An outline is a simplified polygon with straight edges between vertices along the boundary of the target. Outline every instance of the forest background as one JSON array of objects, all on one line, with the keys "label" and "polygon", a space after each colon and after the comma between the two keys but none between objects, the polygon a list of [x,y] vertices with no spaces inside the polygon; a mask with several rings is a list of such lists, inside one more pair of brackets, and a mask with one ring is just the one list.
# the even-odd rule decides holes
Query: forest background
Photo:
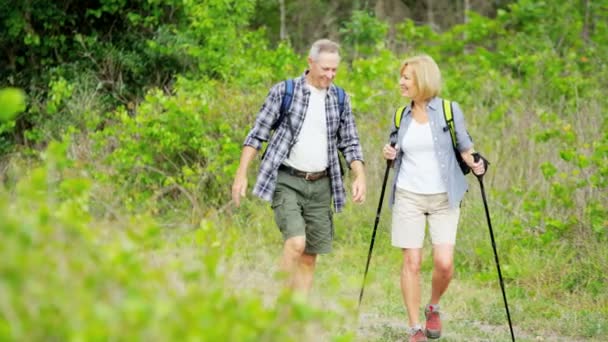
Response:
[{"label": "forest background", "polygon": [[[393,0],[364,1],[176,0],[18,1],[0,0],[0,260],[0,340],[77,340],[392,341],[405,339],[406,319],[398,288],[400,253],[389,244],[390,209],[383,209],[361,312],[356,307],[385,165],[380,155],[395,108],[404,103],[398,91],[398,71],[403,58],[422,51],[434,57],[443,71],[443,97],[460,102],[477,148],[492,162],[484,179],[511,315],[518,340],[600,341],[608,338],[608,192],[608,96],[608,1],[574,0],[561,1]],[[321,259],[311,301],[304,305],[280,290],[280,279],[273,278],[281,243],[268,204],[250,195],[242,208],[234,209],[229,195],[243,140],[271,84],[304,72],[307,49],[314,40],[326,37],[341,43],[343,59],[336,82],[350,93],[366,158],[369,200],[361,206],[349,203],[344,213],[337,215],[335,252]],[[446,340],[510,340],[478,183],[469,175],[470,190],[464,199],[456,258],[456,276],[444,301]],[[427,278],[431,266],[427,253],[422,269]],[[250,185],[255,177],[256,163],[250,170]]]}]

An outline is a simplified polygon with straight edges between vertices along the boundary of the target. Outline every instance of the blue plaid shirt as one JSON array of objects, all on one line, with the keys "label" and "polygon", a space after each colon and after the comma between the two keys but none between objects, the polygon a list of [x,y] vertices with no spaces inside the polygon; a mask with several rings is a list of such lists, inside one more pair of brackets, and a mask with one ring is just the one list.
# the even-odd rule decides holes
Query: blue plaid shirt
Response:
[{"label": "blue plaid shirt", "polygon": [[[264,200],[271,201],[276,185],[277,176],[279,167],[288,156],[291,149],[295,143],[301,129],[304,120],[310,97],[310,91],[305,85],[305,72],[302,76],[294,80],[294,86],[291,106],[281,124],[270,137],[272,124],[279,118],[282,99],[285,92],[285,82],[280,82],[272,87],[256,118],[255,123],[246,138],[243,145],[253,147],[259,151],[262,146],[262,142],[269,141],[265,157],[262,161],[253,193]],[[353,160],[363,161],[363,155],[348,95],[345,96],[344,113],[339,113],[338,97],[336,87],[332,84],[328,90],[325,103],[326,120],[327,124],[329,172],[335,212],[340,212],[345,204],[346,196],[339,163],[338,150],[342,152],[349,166]]]}]

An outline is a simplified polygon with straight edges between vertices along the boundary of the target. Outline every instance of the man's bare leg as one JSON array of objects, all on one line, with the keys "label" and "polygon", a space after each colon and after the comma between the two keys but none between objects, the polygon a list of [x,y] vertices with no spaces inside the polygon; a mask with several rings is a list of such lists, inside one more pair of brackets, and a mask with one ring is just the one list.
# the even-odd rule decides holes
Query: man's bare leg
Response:
[{"label": "man's bare leg", "polygon": [[280,269],[287,274],[287,287],[304,295],[307,295],[312,286],[314,272],[316,264],[316,255],[304,253],[306,242],[305,237],[301,236],[297,236],[288,239],[285,241],[282,255]]},{"label": "man's bare leg", "polygon": [[293,275],[293,279],[292,286],[294,290],[306,296],[307,296],[310,291],[312,287],[313,280],[316,263],[316,254],[311,254],[303,253],[300,257],[298,267]]}]

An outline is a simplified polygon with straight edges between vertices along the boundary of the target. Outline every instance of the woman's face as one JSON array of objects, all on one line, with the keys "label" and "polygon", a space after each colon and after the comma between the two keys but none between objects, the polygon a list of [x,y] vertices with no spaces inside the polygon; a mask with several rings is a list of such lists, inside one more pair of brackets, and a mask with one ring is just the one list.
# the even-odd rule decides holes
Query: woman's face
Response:
[{"label": "woman's face", "polygon": [[399,83],[402,96],[407,97],[411,99],[414,99],[418,91],[415,81],[415,76],[412,68],[408,65],[404,68],[400,78]]}]

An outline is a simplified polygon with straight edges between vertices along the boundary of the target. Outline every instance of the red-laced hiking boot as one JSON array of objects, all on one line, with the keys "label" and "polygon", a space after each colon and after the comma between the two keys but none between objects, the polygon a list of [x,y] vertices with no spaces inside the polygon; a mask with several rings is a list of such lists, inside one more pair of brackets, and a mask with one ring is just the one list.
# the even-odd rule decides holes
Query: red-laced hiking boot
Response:
[{"label": "red-laced hiking boot", "polygon": [[427,338],[425,334],[422,329],[414,329],[412,328],[410,332],[409,342],[426,342],[427,340]]},{"label": "red-laced hiking boot", "polygon": [[431,305],[427,305],[425,309],[426,323],[425,329],[425,333],[428,338],[435,339],[439,338],[441,335],[441,324],[440,313],[438,309],[434,309]]}]

